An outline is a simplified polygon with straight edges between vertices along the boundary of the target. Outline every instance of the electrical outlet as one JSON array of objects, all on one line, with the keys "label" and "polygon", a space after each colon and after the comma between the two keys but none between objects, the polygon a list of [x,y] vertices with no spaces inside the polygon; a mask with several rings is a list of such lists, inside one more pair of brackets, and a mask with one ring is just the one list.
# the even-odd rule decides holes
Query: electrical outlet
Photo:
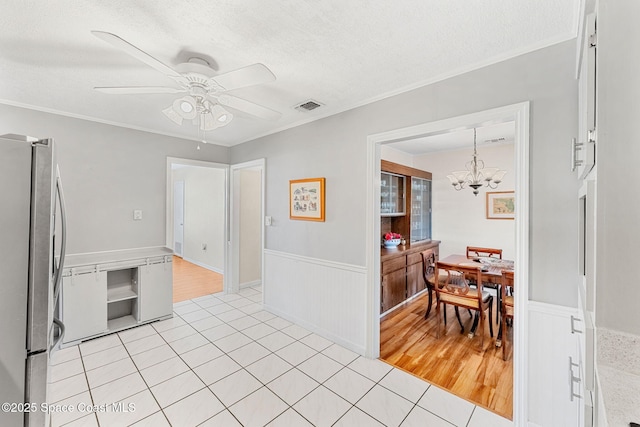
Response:
[{"label": "electrical outlet", "polygon": [[202,245],[202,250],[205,251],[207,250],[207,245],[208,244],[204,243]]},{"label": "electrical outlet", "polygon": [[133,219],[136,220],[142,220],[142,210],[134,210],[133,213]]},{"label": "electrical outlet", "polygon": [[266,216],[265,219],[265,225],[267,226],[271,226],[272,224],[272,217],[270,216]]}]

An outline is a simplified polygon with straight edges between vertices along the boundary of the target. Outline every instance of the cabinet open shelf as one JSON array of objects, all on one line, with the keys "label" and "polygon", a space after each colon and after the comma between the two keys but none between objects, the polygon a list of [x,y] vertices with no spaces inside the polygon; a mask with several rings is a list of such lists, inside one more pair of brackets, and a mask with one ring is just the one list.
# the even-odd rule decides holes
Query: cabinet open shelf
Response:
[{"label": "cabinet open shelf", "polygon": [[138,323],[133,314],[124,316],[112,319],[107,321],[108,329],[111,332],[133,326]]},{"label": "cabinet open shelf", "polygon": [[112,286],[107,289],[107,302],[111,303],[120,301],[135,298],[137,298],[137,294],[130,285],[124,285],[120,286]]}]

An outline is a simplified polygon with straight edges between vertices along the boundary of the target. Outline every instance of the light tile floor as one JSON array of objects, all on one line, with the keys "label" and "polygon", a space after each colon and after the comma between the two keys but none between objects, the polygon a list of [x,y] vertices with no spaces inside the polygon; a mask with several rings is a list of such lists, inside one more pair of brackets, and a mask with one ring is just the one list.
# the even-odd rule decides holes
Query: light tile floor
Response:
[{"label": "light tile floor", "polygon": [[[52,414],[52,427],[65,426],[168,426],[179,427],[202,426],[295,426],[438,426],[493,427],[510,426],[511,422],[378,360],[367,359],[262,309],[260,287],[245,289],[234,295],[216,294],[174,304],[174,318],[138,327],[58,351],[52,357],[52,379],[49,401],[61,408]],[[116,410],[103,411],[104,406],[116,402],[122,403]],[[65,413],[62,408],[75,408]]]}]

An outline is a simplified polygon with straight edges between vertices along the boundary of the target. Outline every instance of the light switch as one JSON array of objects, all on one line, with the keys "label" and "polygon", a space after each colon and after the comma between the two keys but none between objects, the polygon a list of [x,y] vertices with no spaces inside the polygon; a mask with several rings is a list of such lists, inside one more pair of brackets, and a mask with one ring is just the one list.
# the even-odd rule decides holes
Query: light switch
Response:
[{"label": "light switch", "polygon": [[142,220],[142,210],[134,210],[133,213],[133,219],[136,220]]},{"label": "light switch", "polygon": [[265,219],[265,225],[267,226],[271,226],[272,224],[272,217],[270,216],[266,216]]}]

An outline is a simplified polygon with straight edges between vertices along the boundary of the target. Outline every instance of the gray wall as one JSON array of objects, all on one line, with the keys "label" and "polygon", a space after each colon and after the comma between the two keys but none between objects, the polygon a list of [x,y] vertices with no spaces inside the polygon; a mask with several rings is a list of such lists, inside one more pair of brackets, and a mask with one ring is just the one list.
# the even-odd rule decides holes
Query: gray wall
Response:
[{"label": "gray wall", "polygon": [[637,124],[640,117],[640,58],[637,53],[640,42],[640,28],[636,19],[640,16],[640,2],[633,0],[600,0],[598,14],[598,91],[597,128],[598,132],[597,155],[597,260],[596,325],[640,335],[640,319],[638,315],[640,296],[640,288],[634,266],[638,262],[637,251],[631,249],[640,243],[640,199],[634,184],[638,178],[637,167],[640,156],[640,129]]},{"label": "gray wall", "polygon": [[[570,142],[577,132],[577,83],[574,77],[575,41],[570,41],[442,81],[308,124],[242,144],[231,148],[231,162],[235,163],[266,157],[266,215],[273,216],[274,224],[266,230],[266,248],[317,258],[364,266],[366,254],[365,241],[366,141],[368,135],[530,100],[531,104],[530,188],[531,298],[538,301],[575,306],[578,263],[577,181],[569,170]],[[310,177],[326,177],[326,222],[293,221],[288,218],[288,180]]]},{"label": "gray wall", "polygon": [[[68,227],[68,253],[80,253],[141,247],[165,245],[166,156],[228,163],[228,148],[201,143],[201,150],[197,150],[195,142],[36,111],[4,105],[0,105],[0,134],[9,133],[25,134],[38,137],[53,137],[57,144],[58,161],[67,201]],[[143,209],[143,221],[133,221],[133,209]]]}]

